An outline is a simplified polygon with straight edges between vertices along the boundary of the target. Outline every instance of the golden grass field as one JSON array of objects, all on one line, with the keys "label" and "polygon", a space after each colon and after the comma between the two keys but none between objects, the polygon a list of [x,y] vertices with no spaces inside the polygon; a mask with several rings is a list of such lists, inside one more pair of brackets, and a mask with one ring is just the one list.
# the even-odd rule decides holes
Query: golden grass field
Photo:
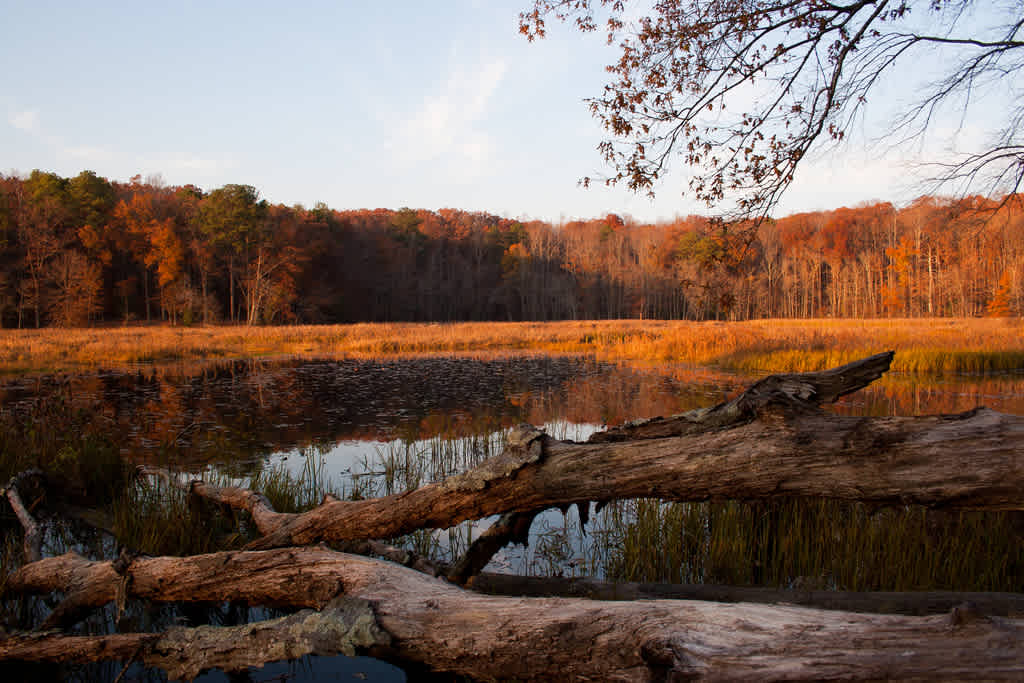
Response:
[{"label": "golden grass field", "polygon": [[897,319],[819,320],[758,320],[739,323],[635,320],[499,323],[398,323],[265,327],[220,326],[198,327],[134,326],[76,329],[0,330],[0,373],[13,374],[127,367],[143,363],[159,365],[186,361],[279,357],[378,357],[427,354],[503,353],[587,354],[610,360],[677,362],[751,372],[815,370],[830,367],[885,350],[897,350],[894,371],[921,373],[976,372],[1024,369],[1024,323],[1019,319]]}]

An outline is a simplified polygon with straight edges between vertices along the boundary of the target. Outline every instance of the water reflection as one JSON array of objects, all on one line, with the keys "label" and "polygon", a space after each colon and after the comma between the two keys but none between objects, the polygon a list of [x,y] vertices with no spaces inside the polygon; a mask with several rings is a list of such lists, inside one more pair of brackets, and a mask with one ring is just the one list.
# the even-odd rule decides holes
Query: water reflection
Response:
[{"label": "water reflection", "polygon": [[[176,465],[246,463],[312,446],[332,450],[332,458],[350,464],[367,443],[408,442],[493,433],[523,421],[571,432],[579,425],[614,425],[635,418],[667,415],[714,404],[742,390],[755,378],[677,365],[625,365],[568,357],[506,357],[489,360],[454,357],[432,357],[412,359],[268,362],[242,361],[166,371],[111,372],[14,380],[0,384],[0,410],[15,410],[28,402],[62,394],[78,406],[99,407],[126,458],[144,461],[173,456]],[[927,379],[891,374],[866,389],[844,398],[834,409],[842,413],[864,415],[905,415],[960,412],[982,405],[1004,412],[1024,415],[1024,375]]]},{"label": "water reflection", "polygon": [[879,381],[860,391],[842,398],[832,410],[843,414],[880,416],[905,416],[960,413],[982,406],[1007,414],[1024,415],[1024,373],[1006,373],[986,376],[968,375],[927,378],[890,373]]},{"label": "water reflection", "polygon": [[177,464],[238,463],[310,446],[339,448],[339,457],[344,457],[346,443],[412,441],[448,436],[492,433],[518,423],[615,424],[635,417],[670,414],[714,402],[736,386],[737,378],[701,371],[682,376],[577,358],[499,358],[492,360],[450,357],[434,357],[408,360],[360,361],[240,362],[198,367],[193,373],[115,372],[18,380],[0,385],[0,407],[11,411],[30,401],[61,393],[79,405],[100,407],[126,458],[150,461],[172,450]]}]

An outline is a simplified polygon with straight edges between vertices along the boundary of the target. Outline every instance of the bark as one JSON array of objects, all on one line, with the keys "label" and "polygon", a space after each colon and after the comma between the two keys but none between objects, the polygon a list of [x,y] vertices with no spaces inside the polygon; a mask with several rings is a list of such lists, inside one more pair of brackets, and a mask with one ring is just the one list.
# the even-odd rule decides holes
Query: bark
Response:
[{"label": "bark", "polygon": [[171,679],[193,679],[203,671],[216,667],[231,673],[277,661],[295,659],[310,654],[330,656],[340,654],[352,656],[358,651],[390,644],[389,636],[377,627],[372,609],[364,602],[339,600],[337,604],[320,611],[304,610],[290,616],[233,627],[172,628],[161,634],[135,633],[98,636],[75,636],[52,632],[12,635],[0,641],[0,660],[9,660],[83,663],[107,660],[140,661],[147,666],[163,669]]},{"label": "bark", "polygon": [[[692,678],[747,680],[848,678],[906,678],[955,680],[983,675],[987,679],[1018,679],[1024,675],[1024,621],[986,616],[969,607],[957,607],[948,615],[917,617],[830,612],[783,605],[732,604],[678,600],[611,602],[558,598],[515,598],[480,595],[394,564],[315,548],[213,554],[183,558],[135,558],[126,569],[129,596],[160,600],[239,601],[324,608],[294,615],[304,626],[278,628],[273,621],[237,627],[279,634],[296,632],[325,647],[341,644],[484,680],[658,680]],[[0,659],[80,660],[132,656],[186,678],[211,665],[233,670],[244,663],[294,657],[307,652],[297,645],[272,646],[277,635],[261,639],[228,630],[199,628],[157,635],[127,634],[112,636],[13,635],[0,642]],[[91,587],[97,603],[117,593],[112,564],[66,555],[25,566],[11,577],[11,590],[49,591],[72,576]],[[349,609],[343,617],[331,611],[340,605]],[[184,664],[190,652],[198,661]],[[83,580],[92,574],[107,580]],[[209,633],[212,641],[196,640]]]},{"label": "bark", "polygon": [[740,602],[766,604],[785,603],[820,609],[884,614],[925,615],[946,613],[963,604],[969,604],[985,615],[1024,618],[1024,594],[1002,592],[922,591],[845,591],[729,585],[608,582],[585,577],[539,577],[483,572],[474,577],[470,585],[474,591],[495,595],[554,597],[574,597],[614,601],[663,599],[696,600],[733,603]]},{"label": "bark", "polygon": [[645,497],[682,501],[717,499],[765,499],[788,496],[822,497],[885,504],[914,504],[998,510],[1024,509],[1024,419],[980,408],[962,414],[918,417],[851,417],[825,413],[818,406],[867,385],[890,367],[891,351],[825,372],[771,376],[759,382],[733,401],[677,416],[639,421],[594,436],[589,443],[560,442],[525,424],[512,431],[504,453],[465,473],[406,493],[363,501],[331,501],[302,514],[276,513],[251,492],[196,483],[193,492],[252,512],[263,537],[249,547],[257,549],[356,539],[396,537],[421,528],[446,528],[466,520],[586,502]]}]

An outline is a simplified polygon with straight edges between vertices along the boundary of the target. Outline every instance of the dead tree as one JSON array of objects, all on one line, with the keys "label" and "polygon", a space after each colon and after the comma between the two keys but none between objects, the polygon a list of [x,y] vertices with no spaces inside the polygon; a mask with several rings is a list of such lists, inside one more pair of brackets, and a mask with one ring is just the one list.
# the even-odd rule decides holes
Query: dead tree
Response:
[{"label": "dead tree", "polygon": [[274,512],[261,496],[245,489],[219,487],[200,481],[192,482],[192,492],[250,512],[263,537],[251,545],[255,549],[359,539],[395,537],[422,528],[446,528],[466,520],[573,504],[645,497],[682,501],[717,499],[764,499],[791,496],[819,497],[886,504],[915,504],[996,510],[1024,509],[1024,418],[980,408],[962,414],[904,418],[849,417],[826,413],[819,407],[867,385],[888,370],[893,355],[891,351],[825,372],[767,376],[731,402],[671,417],[641,420],[592,436],[587,444],[556,440],[527,424],[512,431],[505,452],[469,471],[406,493],[359,501],[328,501],[313,510],[299,514]]},{"label": "dead tree", "polygon": [[[635,497],[691,500],[801,496],[997,509],[1021,509],[1024,498],[1024,420],[982,409],[960,415],[911,418],[855,418],[826,414],[819,406],[866,385],[889,368],[891,352],[825,372],[767,377],[731,402],[669,418],[640,421],[596,435],[587,443],[561,442],[525,425],[512,433],[506,452],[465,473],[399,496],[363,501],[328,500],[305,514],[280,514],[257,492],[186,481],[193,493],[248,512],[262,535],[248,550],[189,557],[126,557],[99,563],[71,554],[31,561],[8,577],[7,590],[16,593],[65,593],[40,632],[6,634],[0,641],[0,660],[75,661],[134,658],[186,679],[213,665],[230,670],[303,655],[363,652],[483,679],[661,680],[682,678],[775,679],[867,678],[1016,679],[1024,676],[1024,626],[1015,595],[1000,617],[975,605],[956,606],[944,615],[918,616],[867,614],[782,605],[655,599],[603,600],[482,595],[453,585],[473,577],[498,547],[524,536],[535,513],[548,507]],[[64,631],[95,608],[131,598],[160,602],[230,601],[297,609],[291,616],[241,627],[173,629],[157,634],[68,635]],[[504,515],[453,568],[440,568],[375,540],[495,514]],[[355,544],[348,547],[384,555],[421,570],[328,549],[322,542]]]}]

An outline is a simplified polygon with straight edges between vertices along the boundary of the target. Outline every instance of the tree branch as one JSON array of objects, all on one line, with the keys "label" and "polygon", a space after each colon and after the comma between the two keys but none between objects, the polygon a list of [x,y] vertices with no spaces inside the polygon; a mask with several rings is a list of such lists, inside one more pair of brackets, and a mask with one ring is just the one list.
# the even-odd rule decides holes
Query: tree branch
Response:
[{"label": "tree branch", "polygon": [[24,538],[23,547],[26,562],[33,562],[41,558],[42,530],[22,501],[18,488],[29,479],[40,477],[44,474],[39,469],[30,469],[15,475],[4,489],[0,489],[0,496],[5,496],[10,504],[24,531]]}]

